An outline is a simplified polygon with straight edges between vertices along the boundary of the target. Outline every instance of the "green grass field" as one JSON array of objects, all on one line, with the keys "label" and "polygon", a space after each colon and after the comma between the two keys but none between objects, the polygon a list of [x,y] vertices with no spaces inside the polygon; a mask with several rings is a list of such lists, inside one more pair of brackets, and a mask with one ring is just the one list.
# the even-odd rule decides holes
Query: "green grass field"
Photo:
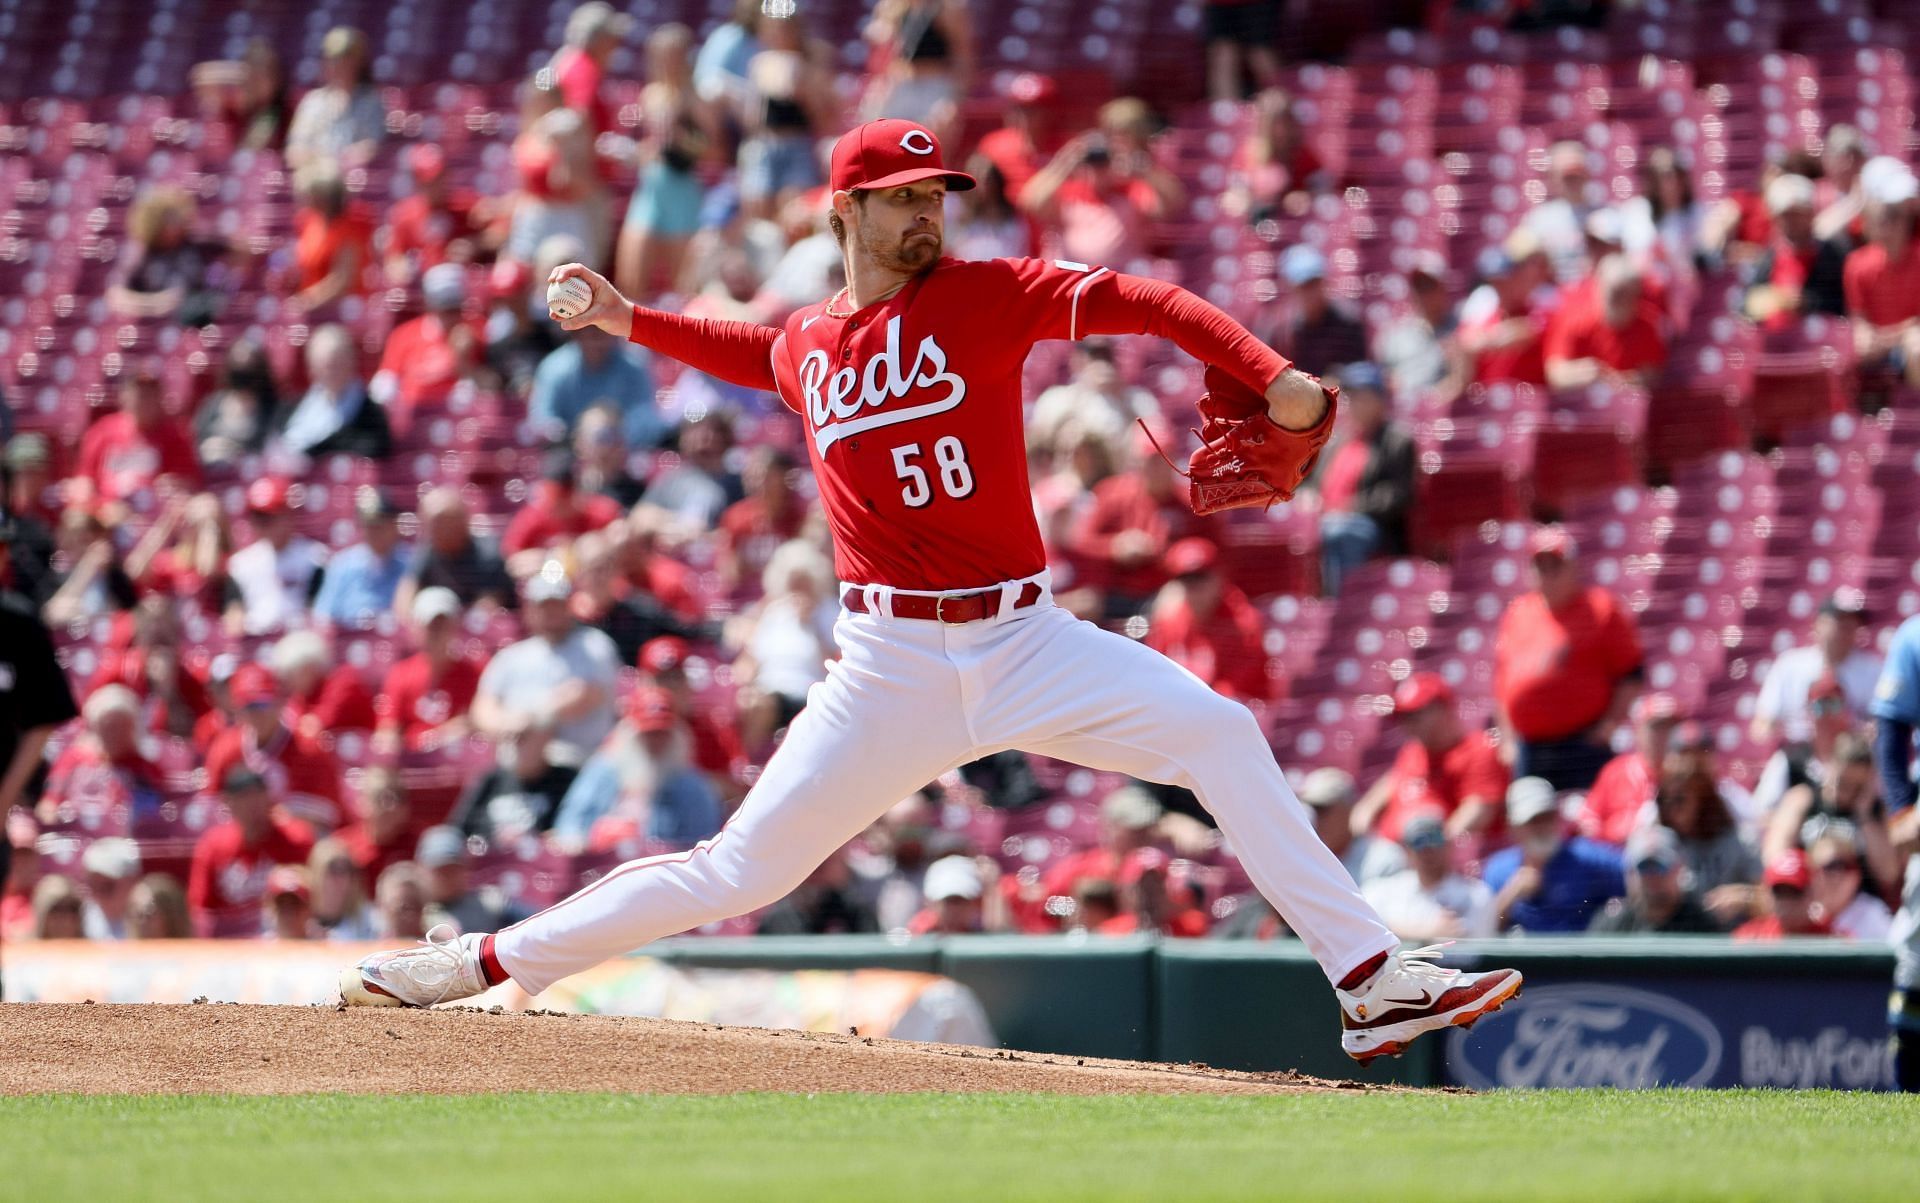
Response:
[{"label": "green grass field", "polygon": [[1329,1094],[1237,1099],[1152,1097],[773,1095],[706,1097],[527,1095],[460,1097],[32,1097],[0,1101],[0,1199],[113,1203],[495,1200],[889,1200],[1277,1200],[1789,1200],[1910,1198],[1920,1177],[1920,1100],[1887,1096],[1756,1092],[1643,1093],[1581,1092],[1465,1096]]}]

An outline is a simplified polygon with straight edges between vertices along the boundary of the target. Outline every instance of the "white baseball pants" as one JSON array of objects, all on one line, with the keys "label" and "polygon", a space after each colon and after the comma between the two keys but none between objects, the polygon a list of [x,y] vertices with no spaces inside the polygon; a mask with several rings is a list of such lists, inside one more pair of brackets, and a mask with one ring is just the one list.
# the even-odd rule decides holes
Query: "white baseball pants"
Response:
[{"label": "white baseball pants", "polygon": [[1247,707],[1216,694],[1195,675],[1139,643],[1074,618],[1044,593],[1031,608],[1011,609],[1022,581],[1004,583],[999,616],[963,625],[890,617],[889,589],[864,587],[871,614],[843,612],[835,631],[841,652],[737,811],[718,834],[689,851],[627,862],[560,903],[497,934],[493,948],[503,968],[529,993],[657,939],[771,904],[796,888],[815,867],[895,804],[949,769],[1009,747],[1193,790],[1217,820],[1259,890],[1288,921],[1335,984],[1371,957],[1400,944],[1362,897],[1343,865],[1319,840]]}]

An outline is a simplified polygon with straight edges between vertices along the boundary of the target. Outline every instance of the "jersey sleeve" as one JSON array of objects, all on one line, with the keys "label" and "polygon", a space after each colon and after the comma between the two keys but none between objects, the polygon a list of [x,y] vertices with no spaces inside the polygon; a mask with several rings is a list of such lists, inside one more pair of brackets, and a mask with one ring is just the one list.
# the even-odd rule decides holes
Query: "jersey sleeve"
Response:
[{"label": "jersey sleeve", "polygon": [[755,323],[695,318],[635,306],[629,340],[680,361],[698,371],[736,385],[766,391],[775,390],[771,352],[780,330]]},{"label": "jersey sleeve", "polygon": [[1898,629],[1884,664],[1869,709],[1873,717],[1897,722],[1911,726],[1920,726],[1920,618],[1910,618]]},{"label": "jersey sleeve", "polygon": [[1143,334],[1168,338],[1201,362],[1220,368],[1262,394],[1291,364],[1221,310],[1177,285],[1111,271],[1107,268],[1063,260],[1009,259],[996,261],[994,266],[1008,273],[1012,293],[1005,306],[987,305],[986,312],[1017,316],[1030,341],[1050,339],[1078,340],[1091,335]]}]

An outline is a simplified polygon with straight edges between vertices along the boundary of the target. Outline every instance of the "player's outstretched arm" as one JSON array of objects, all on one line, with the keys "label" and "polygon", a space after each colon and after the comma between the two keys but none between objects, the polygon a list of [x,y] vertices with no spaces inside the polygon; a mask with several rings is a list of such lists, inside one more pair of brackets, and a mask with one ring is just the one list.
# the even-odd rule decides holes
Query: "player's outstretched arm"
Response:
[{"label": "player's outstretched arm", "polygon": [[555,268],[549,276],[550,303],[554,300],[551,289],[570,278],[586,282],[592,294],[588,304],[575,315],[562,319],[554,315],[564,329],[571,332],[593,327],[659,352],[711,376],[745,387],[771,391],[776,389],[771,354],[780,330],[754,323],[692,318],[638,306],[629,301],[603,277],[580,263],[568,263]]}]

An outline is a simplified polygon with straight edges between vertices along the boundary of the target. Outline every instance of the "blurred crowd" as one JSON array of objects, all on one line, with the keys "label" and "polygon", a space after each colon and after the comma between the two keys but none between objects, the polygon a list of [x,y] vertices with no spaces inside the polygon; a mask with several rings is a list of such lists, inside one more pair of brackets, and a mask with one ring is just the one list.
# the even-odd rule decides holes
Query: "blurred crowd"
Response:
[{"label": "blurred crowd", "polygon": [[[5,938],[413,938],[438,921],[487,931],[546,901],[513,857],[586,868],[715,834],[834,658],[831,549],[795,425],[774,399],[684,371],[592,330],[568,337],[547,319],[538,281],[569,260],[604,269],[630,297],[704,316],[774,322],[841,287],[841,255],[825,224],[823,151],[851,121],[884,114],[928,122],[983,186],[950,198],[948,253],[967,258],[1038,254],[1163,275],[1162,244],[1193,198],[1167,162],[1164,112],[1128,96],[1089,112],[1040,74],[976,79],[970,18],[961,0],[881,0],[864,32],[870,66],[859,96],[834,89],[837,57],[792,2],[749,0],[703,39],[679,24],[644,30],[595,0],[576,9],[549,64],[524,83],[504,195],[465,187],[440,144],[395,138],[359,30],[326,34],[318,84],[294,100],[269,49],[195,69],[190,86],[237,145],[284,155],[296,208],[291,245],[265,249],[281,317],[225,344],[212,389],[190,397],[160,367],[133,361],[71,446],[28,431],[5,443],[0,556],[12,674],[0,768],[10,865],[0,915]],[[1755,734],[1778,749],[1754,791],[1723,777],[1713,744],[1669,696],[1648,692],[1631,607],[1585,578],[1573,539],[1543,524],[1528,547],[1533,581],[1498,626],[1494,723],[1464,722],[1445,679],[1416,673],[1392,697],[1399,755],[1375,780],[1321,768],[1299,781],[1318,832],[1406,939],[1593,930],[1884,937],[1899,879],[1866,724],[1879,664],[1860,638],[1867,600],[1840,590],[1764,681]],[[1716,205],[1696,201],[1686,165],[1664,148],[1647,153],[1637,196],[1604,195],[1584,144],[1554,145],[1539,202],[1455,296],[1445,259],[1422,257],[1405,272],[1405,313],[1373,328],[1329,288],[1327,256],[1305,243],[1285,249],[1254,332],[1300,365],[1343,386],[1341,427],[1294,512],[1311,516],[1317,551],[1287,588],[1331,596],[1366,561],[1408,554],[1416,472],[1410,405],[1490,385],[1655,384],[1705,271],[1738,271],[1737,311],[1763,327],[1818,313],[1850,320],[1864,380],[1920,382],[1920,271],[1913,171],[1837,126]],[[747,931],[1083,931],[1258,938],[1285,934],[1190,795],[1105,779],[1075,793],[1017,752],[965,767],[906,799]],[[1257,710],[1286,697],[1266,567],[1229,554],[1225,521],[1196,518],[1162,446],[1176,419],[1134,341],[1084,341],[1067,353],[1065,380],[1028,398],[1032,491],[1062,605],[1145,641]],[[218,317],[228,280],[262,253],[201,222],[189,192],[155,185],[133,202],[108,302],[126,318],[203,328]],[[1218,203],[1255,224],[1343,186],[1307,144],[1294,97],[1263,87]],[[1249,5],[1208,8],[1216,92],[1274,77]],[[495,416],[479,441],[535,452],[498,480],[431,478],[447,429]],[[1065,805],[1085,838],[1032,860],[1016,818]],[[623,117],[607,64],[625,43],[643,47],[643,85]],[[402,309],[372,346],[358,318],[390,296]],[[963,99],[998,96],[991,129],[968,124]],[[387,191],[366,186],[369,163],[396,162]]]}]

